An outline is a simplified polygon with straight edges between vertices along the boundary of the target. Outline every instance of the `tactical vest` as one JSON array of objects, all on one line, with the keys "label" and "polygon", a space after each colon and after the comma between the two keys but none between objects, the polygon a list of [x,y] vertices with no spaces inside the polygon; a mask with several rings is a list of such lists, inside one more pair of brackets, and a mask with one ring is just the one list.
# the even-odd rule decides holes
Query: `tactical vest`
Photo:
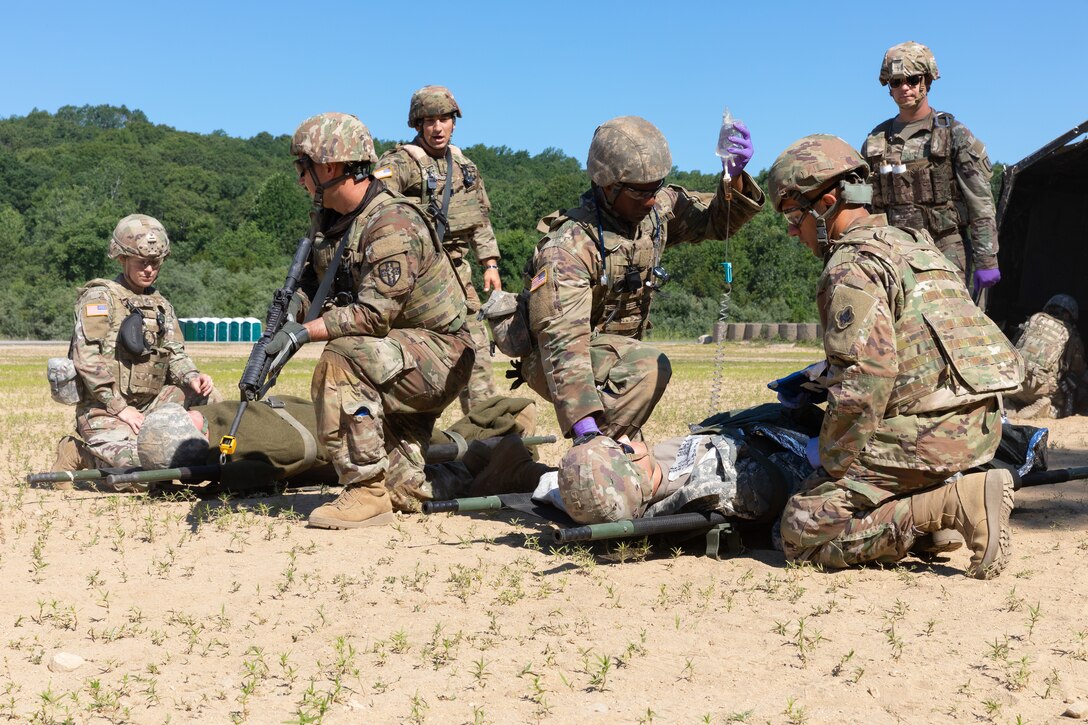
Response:
[{"label": "tactical vest", "polygon": [[893,309],[899,370],[886,409],[885,418],[907,413],[913,415],[947,410],[1018,389],[1023,378],[1023,363],[1015,349],[995,324],[974,305],[963,284],[959,270],[936,249],[925,231],[883,229],[864,229],[852,239],[851,232],[836,243],[829,266],[835,265],[835,255],[845,252],[841,247],[852,245],[859,251],[884,260],[898,273],[902,298]]},{"label": "tactical vest", "polygon": [[1036,313],[1025,324],[1017,344],[1017,348],[1024,359],[1027,370],[1037,386],[1049,382],[1056,388],[1061,370],[1061,363],[1070,335],[1068,327],[1061,321],[1046,313]]},{"label": "tactical vest", "polygon": [[[111,327],[108,333],[109,343],[113,345],[115,357],[115,377],[120,393],[125,397],[147,397],[157,395],[165,385],[169,368],[170,352],[162,347],[167,333],[167,320],[169,307],[164,298],[153,290],[149,293],[137,294],[114,280],[94,279],[81,288],[79,295],[94,287],[104,287],[109,290],[111,299]],[[120,324],[131,312],[139,312],[143,318],[145,354],[137,355],[127,349],[118,338]],[[80,402],[93,402],[86,398]]]},{"label": "tactical vest", "polygon": [[[485,224],[487,220],[478,195],[480,178],[477,167],[463,155],[459,148],[451,144],[450,148],[453,170],[453,184],[447,217],[448,222],[446,236],[443,242],[455,259],[464,255],[466,245],[471,238],[474,229]],[[431,157],[419,144],[398,144],[397,150],[404,152],[417,164],[423,185],[417,190],[405,190],[405,195],[417,201],[427,212],[430,218],[441,208],[447,175],[439,172],[438,159]]]},{"label": "tactical vest", "polygon": [[[382,261],[408,251],[399,240],[379,240],[361,249],[362,240],[368,238],[374,229],[381,210],[393,204],[405,204],[418,213],[428,231],[429,245],[424,245],[422,264],[413,288],[400,314],[392,324],[394,328],[424,329],[442,333],[453,333],[460,329],[467,315],[464,299],[464,290],[447,254],[438,241],[422,210],[408,198],[398,196],[386,190],[367,208],[365,219],[357,219],[345,233],[351,236],[340,266],[362,271],[359,279],[369,273],[376,273],[375,269]],[[338,246],[338,241],[322,240],[321,245],[314,248],[313,255],[314,267],[319,279],[323,276]],[[450,289],[462,291],[461,295],[450,294]],[[357,232],[361,220],[363,225]]]},{"label": "tactical vest", "polygon": [[653,282],[651,269],[659,264],[665,244],[666,227],[663,214],[657,207],[648,219],[651,225],[649,234],[640,224],[642,232],[635,241],[607,229],[603,230],[604,264],[600,267],[600,235],[596,207],[586,205],[560,213],[555,213],[542,219],[538,229],[553,232],[568,220],[576,221],[594,243],[596,263],[591,270],[593,275],[591,323],[594,334],[612,334],[641,339],[645,330],[651,327],[648,320],[654,289],[649,285]]},{"label": "tactical vest", "polygon": [[927,229],[937,240],[950,235],[968,223],[954,171],[953,162],[954,150],[952,128],[954,118],[951,114],[935,112],[932,116],[928,150],[922,158],[903,164],[902,159],[903,143],[893,143],[892,119],[885,121],[867,137],[864,148],[871,171],[869,179],[873,189],[873,207],[875,213],[887,213],[891,226]]}]

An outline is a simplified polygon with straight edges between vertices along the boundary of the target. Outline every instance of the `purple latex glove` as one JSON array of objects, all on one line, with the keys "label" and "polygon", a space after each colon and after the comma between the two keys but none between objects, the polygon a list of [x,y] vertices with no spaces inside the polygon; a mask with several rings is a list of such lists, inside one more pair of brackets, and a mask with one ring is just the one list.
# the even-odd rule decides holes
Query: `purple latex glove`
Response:
[{"label": "purple latex glove", "polygon": [[742,121],[736,121],[734,127],[737,134],[729,137],[729,141],[733,144],[726,150],[733,156],[724,164],[724,168],[731,178],[736,178],[743,170],[751,159],[754,152],[750,132]]},{"label": "purple latex glove", "polygon": [[594,417],[588,416],[576,422],[572,426],[573,437],[577,438],[590,433],[596,433],[601,434]]},{"label": "purple latex glove", "polygon": [[976,270],[973,276],[974,290],[976,291],[994,286],[1001,280],[1001,274],[998,268],[992,269],[984,269]]},{"label": "purple latex glove", "polygon": [[811,437],[806,446],[806,456],[809,462],[814,468],[818,468],[821,466],[819,450],[819,437]]}]

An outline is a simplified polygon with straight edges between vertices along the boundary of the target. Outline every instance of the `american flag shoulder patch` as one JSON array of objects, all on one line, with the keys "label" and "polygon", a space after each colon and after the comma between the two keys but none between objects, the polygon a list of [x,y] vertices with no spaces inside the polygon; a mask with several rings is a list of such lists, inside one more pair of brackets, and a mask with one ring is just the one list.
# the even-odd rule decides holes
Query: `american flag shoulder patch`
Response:
[{"label": "american flag shoulder patch", "polygon": [[548,278],[548,268],[545,267],[536,274],[531,281],[530,292],[534,291],[547,282]]},{"label": "american flag shoulder patch", "polygon": [[85,305],[85,314],[87,317],[108,316],[108,306],[104,303],[94,303]]}]

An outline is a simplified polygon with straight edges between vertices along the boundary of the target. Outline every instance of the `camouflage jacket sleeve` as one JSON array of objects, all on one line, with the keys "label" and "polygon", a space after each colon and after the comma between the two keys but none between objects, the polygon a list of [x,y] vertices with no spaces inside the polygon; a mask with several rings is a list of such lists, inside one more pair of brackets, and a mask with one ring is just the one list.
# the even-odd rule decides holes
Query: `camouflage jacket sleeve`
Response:
[{"label": "camouflage jacket sleeve", "polygon": [[578,223],[568,222],[543,241],[534,259],[535,274],[528,284],[530,290],[529,309],[530,328],[538,343],[538,351],[561,430],[566,434],[578,420],[604,411],[596,386],[590,356],[593,267],[582,252],[593,251],[593,241]]},{"label": "camouflage jacket sleeve", "polygon": [[165,330],[161,347],[169,353],[169,373],[173,380],[179,383],[184,384],[199,374],[198,368],[189,356],[184,347],[184,337],[175,311],[171,304],[164,300],[165,316]]},{"label": "camouflage jacket sleeve", "polygon": [[996,212],[990,184],[992,167],[984,145],[961,123],[955,121],[952,128],[953,148],[953,169],[966,209],[972,247],[973,262],[975,269],[989,269],[998,267],[998,234],[996,224]]},{"label": "camouflage jacket sleeve", "polygon": [[841,477],[866,447],[883,419],[898,371],[893,305],[898,281],[882,261],[869,255],[850,250],[845,254],[837,253],[822,276],[820,284],[821,316],[825,331],[824,344],[831,375],[827,409],[820,435],[819,451],[822,465],[835,478]]},{"label": "camouflage jacket sleeve", "polygon": [[383,182],[386,189],[412,199],[420,204],[423,195],[422,180],[418,165],[403,151],[394,148],[385,152],[374,167],[374,176]]},{"label": "camouflage jacket sleeve", "polygon": [[76,304],[72,357],[75,368],[89,397],[105,406],[108,411],[115,415],[127,406],[116,379],[116,364],[115,355],[117,336],[124,308],[115,302],[111,293],[104,287],[91,287],[81,294]]},{"label": "camouflage jacket sleeve", "polygon": [[691,242],[699,242],[709,239],[723,239],[736,233],[738,229],[758,213],[764,202],[764,194],[751,176],[743,172],[743,192],[738,192],[726,183],[723,175],[714,194],[695,192],[673,185],[668,186],[665,191],[671,200],[671,209],[668,213],[667,245]]},{"label": "camouflage jacket sleeve", "polygon": [[483,222],[474,229],[472,243],[478,262],[487,259],[497,259],[501,257],[497,239],[490,220],[491,206],[482,177],[479,177],[476,183]]},{"label": "camouflage jacket sleeve", "polygon": [[413,208],[405,204],[390,204],[367,218],[362,217],[345,233],[361,235],[357,242],[350,244],[356,300],[353,304],[342,307],[333,307],[322,315],[331,338],[353,335],[385,336],[401,313],[420,274],[427,248],[432,243],[425,223]]}]

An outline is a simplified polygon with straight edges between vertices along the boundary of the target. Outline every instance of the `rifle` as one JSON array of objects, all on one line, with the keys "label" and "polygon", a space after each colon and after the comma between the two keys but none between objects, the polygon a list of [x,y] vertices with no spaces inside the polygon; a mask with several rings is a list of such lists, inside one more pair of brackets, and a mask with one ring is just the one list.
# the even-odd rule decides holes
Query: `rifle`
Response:
[{"label": "rifle", "polygon": [[[275,384],[279,373],[291,355],[286,348],[272,360],[264,350],[288,319],[288,308],[295,293],[299,289],[300,280],[312,248],[313,228],[311,233],[300,240],[283,286],[274,293],[266,317],[265,325],[261,336],[252,348],[238,385],[241,393],[241,403],[227,434],[222,437],[219,444],[221,464],[226,463],[228,458],[236,449],[235,435],[248,403],[260,399]],[[321,309],[321,301],[315,300],[309,312]]]}]

